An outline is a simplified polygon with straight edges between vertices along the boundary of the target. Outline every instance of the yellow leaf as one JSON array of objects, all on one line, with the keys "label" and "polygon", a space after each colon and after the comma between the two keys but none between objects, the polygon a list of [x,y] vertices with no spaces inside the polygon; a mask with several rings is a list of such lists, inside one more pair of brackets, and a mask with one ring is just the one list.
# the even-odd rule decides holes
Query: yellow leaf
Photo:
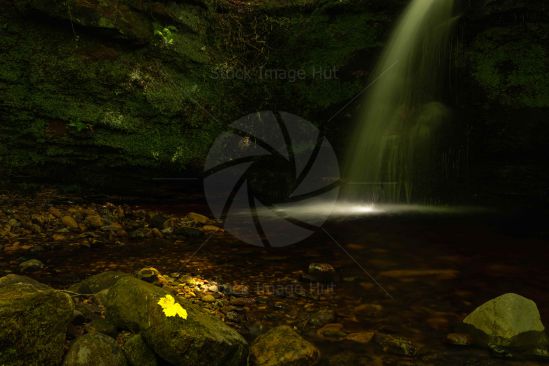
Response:
[{"label": "yellow leaf", "polygon": [[172,295],[167,294],[167,295],[159,300],[157,304],[161,306],[166,317],[178,316],[184,319],[187,319],[187,311],[183,308],[182,308],[180,304],[175,302],[175,300]]}]

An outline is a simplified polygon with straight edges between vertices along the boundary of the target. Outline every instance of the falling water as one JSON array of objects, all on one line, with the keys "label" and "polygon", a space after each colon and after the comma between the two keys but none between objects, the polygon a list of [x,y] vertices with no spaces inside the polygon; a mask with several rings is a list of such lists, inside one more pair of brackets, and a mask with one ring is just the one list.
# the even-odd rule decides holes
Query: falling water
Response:
[{"label": "falling water", "polygon": [[440,137],[449,122],[449,111],[440,101],[441,87],[448,64],[448,40],[455,20],[453,16],[454,0],[413,0],[398,25],[374,73],[375,77],[368,91],[355,140],[349,150],[347,172],[346,198],[353,200],[381,201],[386,202],[410,201],[419,197],[425,198],[433,187],[434,170],[441,142]]}]

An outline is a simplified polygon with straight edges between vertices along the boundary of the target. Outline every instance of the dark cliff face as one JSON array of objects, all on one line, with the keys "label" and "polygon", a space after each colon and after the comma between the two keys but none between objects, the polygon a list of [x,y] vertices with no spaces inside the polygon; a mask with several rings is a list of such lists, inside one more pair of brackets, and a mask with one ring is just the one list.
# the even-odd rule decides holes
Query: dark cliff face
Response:
[{"label": "dark cliff face", "polygon": [[[47,179],[56,182],[90,183],[96,187],[111,187],[117,182],[123,184],[192,171],[199,172],[210,144],[226,125],[245,114],[266,109],[286,110],[319,123],[341,151],[352,125],[353,107],[328,124],[327,119],[364,87],[386,40],[408,1],[349,0],[345,1],[257,1],[244,4],[238,1],[74,0],[70,1],[0,0],[0,119],[0,179],[6,181]],[[487,179],[507,167],[511,154],[523,165],[522,153],[538,156],[548,138],[543,117],[549,109],[547,71],[547,6],[541,1],[510,1],[460,2],[462,16],[456,33],[453,84],[449,87],[448,100],[458,116],[461,143],[468,145],[471,160],[483,161],[470,169],[475,177],[484,172]]]},{"label": "dark cliff face", "polygon": [[486,0],[467,7],[458,33],[463,46],[462,61],[456,68],[461,80],[458,84],[456,104],[468,136],[469,151],[470,183],[474,192],[495,199],[505,197],[516,199],[548,200],[549,175],[545,167],[549,150],[549,126],[547,119],[549,108],[549,25],[549,5],[542,1],[498,1]]}]

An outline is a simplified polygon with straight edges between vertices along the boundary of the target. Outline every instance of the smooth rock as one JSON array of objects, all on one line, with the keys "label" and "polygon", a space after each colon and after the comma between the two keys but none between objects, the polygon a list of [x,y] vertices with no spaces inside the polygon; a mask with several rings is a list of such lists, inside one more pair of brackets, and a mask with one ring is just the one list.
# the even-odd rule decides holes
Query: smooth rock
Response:
[{"label": "smooth rock", "polygon": [[304,339],[289,326],[283,325],[272,329],[266,333],[256,338],[251,347],[250,362],[252,366],[309,366],[317,364],[320,357],[320,352],[314,345]]},{"label": "smooth rock", "polygon": [[156,268],[152,267],[146,267],[139,270],[136,275],[137,277],[138,278],[146,282],[148,282],[154,284],[159,284],[159,279],[160,281],[161,275],[160,273]]},{"label": "smooth rock", "polygon": [[483,304],[477,308],[462,321],[473,337],[476,344],[487,346],[493,348],[494,346],[527,348],[543,346],[548,344],[544,326],[541,321],[540,314],[535,303],[531,300],[513,293],[508,293],[493,299]]},{"label": "smooth rock", "polygon": [[248,345],[241,335],[221,321],[209,315],[197,306],[180,297],[175,297],[175,301],[188,312],[186,320],[177,316],[167,317],[158,303],[161,298],[165,298],[169,293],[161,288],[132,277],[123,277],[117,281],[115,285],[111,287],[105,297],[106,317],[120,328],[140,332],[146,342],[153,351],[163,359],[174,365],[213,366],[239,366],[246,361],[248,353]]},{"label": "smooth rock", "polygon": [[349,341],[356,342],[354,343],[366,344],[370,343],[373,338],[375,334],[375,332],[371,331],[365,331],[361,332],[351,333],[347,335],[346,335],[345,339]]},{"label": "smooth rock", "polygon": [[128,365],[127,361],[123,352],[114,339],[101,333],[90,333],[76,339],[68,351],[62,366],[124,366]]},{"label": "smooth rock", "polygon": [[210,303],[215,302],[215,300],[216,300],[214,296],[210,294],[205,294],[207,295],[202,296],[201,300],[205,302]]},{"label": "smooth rock", "polygon": [[0,365],[12,366],[43,365],[57,365],[61,363],[63,355],[65,338],[68,326],[73,317],[74,305],[69,295],[51,288],[27,277],[11,274],[0,278]]}]

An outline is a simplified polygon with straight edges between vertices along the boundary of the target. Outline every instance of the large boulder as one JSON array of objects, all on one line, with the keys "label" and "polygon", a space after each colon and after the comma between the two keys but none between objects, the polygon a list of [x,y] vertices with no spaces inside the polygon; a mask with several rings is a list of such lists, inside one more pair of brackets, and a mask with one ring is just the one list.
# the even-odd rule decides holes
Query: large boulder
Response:
[{"label": "large boulder", "polygon": [[475,343],[482,346],[487,346],[491,348],[506,347],[510,348],[531,349],[547,346],[548,342],[544,326],[541,321],[540,314],[535,303],[531,300],[516,294],[508,293],[493,299],[483,304],[476,309],[463,320],[465,327],[473,336]]},{"label": "large boulder", "polygon": [[145,342],[140,334],[134,334],[127,339],[124,344],[123,349],[126,355],[127,360],[131,366],[157,366],[158,364],[156,357],[154,353],[148,346]]},{"label": "large boulder", "polygon": [[0,365],[10,366],[21,365],[54,365],[62,363],[63,349],[67,327],[73,316],[74,306],[70,296],[24,276],[14,275],[8,275],[0,279]]},{"label": "large boulder", "polygon": [[289,326],[284,325],[276,327],[255,339],[251,347],[251,365],[258,366],[308,366],[315,365],[318,361],[320,357],[320,352],[314,345],[304,339]]},{"label": "large boulder", "polygon": [[130,276],[130,274],[122,272],[116,271],[107,271],[89,277],[82,281],[71,286],[69,290],[79,293],[84,294],[95,294],[101,291],[108,289],[114,285],[119,279],[125,276]]},{"label": "large boulder", "polygon": [[127,366],[128,364],[123,352],[114,339],[101,333],[91,333],[80,337],[72,344],[64,360],[63,366]]},{"label": "large boulder", "polygon": [[241,335],[221,321],[207,314],[196,306],[179,297],[175,299],[187,312],[186,320],[178,316],[167,317],[162,308],[158,303],[160,299],[169,294],[166,290],[132,277],[122,277],[108,292],[104,300],[107,318],[120,328],[140,332],[148,346],[163,359],[174,365],[213,366],[217,365],[234,366],[245,364],[248,353],[248,345]]}]

